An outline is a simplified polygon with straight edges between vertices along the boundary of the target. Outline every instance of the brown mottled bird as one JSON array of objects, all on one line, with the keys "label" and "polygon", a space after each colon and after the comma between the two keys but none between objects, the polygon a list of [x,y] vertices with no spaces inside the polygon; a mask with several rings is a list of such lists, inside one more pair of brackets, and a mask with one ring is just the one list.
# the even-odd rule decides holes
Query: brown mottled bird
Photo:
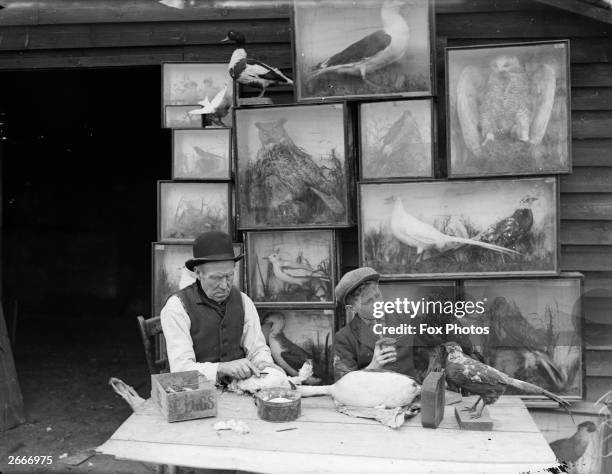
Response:
[{"label": "brown mottled bird", "polygon": [[469,410],[475,412],[479,402],[483,401],[482,407],[479,412],[473,414],[471,418],[479,418],[485,406],[495,403],[508,387],[512,387],[526,394],[533,395],[543,395],[555,401],[564,407],[568,407],[569,403],[558,396],[536,385],[513,378],[492,367],[466,356],[459,345],[454,342],[447,342],[442,345],[447,354],[445,364],[447,380],[453,384],[479,396],[475,404]]},{"label": "brown mottled bird", "polygon": [[564,462],[575,462],[584,455],[585,452],[591,439],[590,433],[596,432],[597,427],[592,421],[586,421],[579,424],[576,433],[569,438],[556,440],[549,444],[559,461]]}]

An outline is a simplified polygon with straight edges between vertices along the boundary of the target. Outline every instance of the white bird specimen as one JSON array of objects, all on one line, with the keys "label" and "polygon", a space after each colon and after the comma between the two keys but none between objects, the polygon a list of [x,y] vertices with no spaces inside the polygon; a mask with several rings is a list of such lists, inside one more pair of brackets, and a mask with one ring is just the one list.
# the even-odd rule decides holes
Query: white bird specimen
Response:
[{"label": "white bird specimen", "polygon": [[305,264],[283,260],[277,252],[275,252],[264,258],[268,260],[272,265],[274,276],[279,280],[286,283],[302,286],[305,285],[313,279],[327,280],[327,279],[320,270],[316,270]]},{"label": "white bird specimen", "polygon": [[415,247],[417,251],[416,263],[422,260],[422,255],[424,251],[434,249],[439,251],[443,251],[457,246],[457,244],[475,245],[493,251],[510,254],[519,254],[519,252],[499,246],[478,241],[472,239],[446,235],[431,225],[421,221],[405,211],[401,199],[397,196],[391,196],[384,202],[389,203],[393,203],[393,207],[390,218],[391,220],[391,232],[393,236],[403,243],[411,247]]},{"label": "white bird specimen", "polygon": [[195,273],[189,271],[184,265],[180,267],[180,276],[178,286],[180,290],[192,284],[196,281]]},{"label": "white bird specimen", "polygon": [[210,115],[211,120],[220,125],[225,126],[222,121],[222,120],[228,113],[232,106],[231,95],[228,94],[228,88],[226,84],[224,88],[219,91],[211,101],[207,96],[197,104],[202,106],[200,109],[189,110],[189,115]]},{"label": "white bird specimen", "polygon": [[378,86],[367,80],[366,75],[374,72],[399,60],[408,50],[410,35],[410,28],[400,13],[400,8],[406,3],[401,0],[386,0],[382,5],[380,15],[383,28],[374,32],[349,46],[340,52],[331,56],[315,66],[311,75],[311,79],[328,72],[358,76],[365,82],[376,87]]},{"label": "white bird specimen", "polygon": [[178,9],[184,9],[187,3],[190,7],[195,5],[195,0],[191,0],[188,2],[185,0],[160,0],[157,2],[165,6]]}]

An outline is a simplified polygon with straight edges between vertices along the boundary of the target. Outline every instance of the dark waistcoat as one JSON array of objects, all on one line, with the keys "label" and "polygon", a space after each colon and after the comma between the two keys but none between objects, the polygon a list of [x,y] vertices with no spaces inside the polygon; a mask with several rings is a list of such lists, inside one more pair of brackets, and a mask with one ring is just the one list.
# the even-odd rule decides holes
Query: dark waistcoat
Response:
[{"label": "dark waistcoat", "polygon": [[217,305],[207,298],[200,286],[199,281],[196,282],[179,291],[177,295],[181,301],[191,321],[190,333],[197,362],[224,362],[244,358],[245,354],[240,344],[243,332],[244,320],[244,311],[241,294],[236,288],[232,288],[229,296],[224,305]]}]

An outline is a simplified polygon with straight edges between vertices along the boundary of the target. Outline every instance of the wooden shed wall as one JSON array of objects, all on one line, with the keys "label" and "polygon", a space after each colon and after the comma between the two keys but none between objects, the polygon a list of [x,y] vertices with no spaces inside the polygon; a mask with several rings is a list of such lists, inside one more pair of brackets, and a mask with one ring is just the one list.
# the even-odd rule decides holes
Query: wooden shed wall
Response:
[{"label": "wooden shed wall", "polygon": [[[584,314],[586,322],[587,395],[591,401],[612,387],[612,41],[612,25],[529,0],[437,0],[436,16],[439,117],[444,117],[443,47],[448,46],[570,38],[571,46],[572,116],[574,170],[572,174],[561,178],[561,268],[567,271],[578,271],[585,274]],[[6,8],[0,12],[0,69],[24,69],[155,65],[168,61],[226,61],[234,47],[217,43],[229,29],[244,31],[249,41],[249,53],[284,69],[291,69],[289,9],[285,4],[275,8],[241,9],[210,9],[211,2],[197,2],[196,7],[183,10],[170,9],[152,1],[136,0],[117,2],[94,0],[82,2],[48,0],[40,8],[33,2],[3,1]],[[438,126],[440,144],[445,141],[444,120],[440,119]],[[440,159],[444,159],[444,149],[440,146]]]}]

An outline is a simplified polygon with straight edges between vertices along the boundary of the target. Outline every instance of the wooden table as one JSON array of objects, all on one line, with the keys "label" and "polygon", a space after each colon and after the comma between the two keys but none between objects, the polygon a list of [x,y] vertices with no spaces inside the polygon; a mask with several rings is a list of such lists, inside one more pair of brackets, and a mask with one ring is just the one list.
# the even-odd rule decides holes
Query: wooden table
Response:
[{"label": "wooden table", "polygon": [[[338,413],[329,397],[302,398],[302,416],[295,422],[277,424],[258,420],[252,397],[224,392],[220,397],[218,417],[174,423],[165,422],[151,401],[147,401],[143,412],[131,415],[98,451],[121,458],[153,463],[216,469],[231,469],[270,473],[307,472],[315,473],[382,472],[386,473],[427,472],[443,473],[520,472],[538,472],[557,465],[554,454],[539,431],[522,401],[514,397],[504,397],[488,409],[494,421],[494,431],[459,431],[452,406],[447,406],[443,422],[438,429],[426,429],[421,426],[420,415],[406,422],[401,428],[394,430],[373,420],[354,418]],[[249,434],[213,430],[213,423],[232,418],[245,421],[251,430]],[[277,430],[291,427],[298,429],[279,432]]]}]

